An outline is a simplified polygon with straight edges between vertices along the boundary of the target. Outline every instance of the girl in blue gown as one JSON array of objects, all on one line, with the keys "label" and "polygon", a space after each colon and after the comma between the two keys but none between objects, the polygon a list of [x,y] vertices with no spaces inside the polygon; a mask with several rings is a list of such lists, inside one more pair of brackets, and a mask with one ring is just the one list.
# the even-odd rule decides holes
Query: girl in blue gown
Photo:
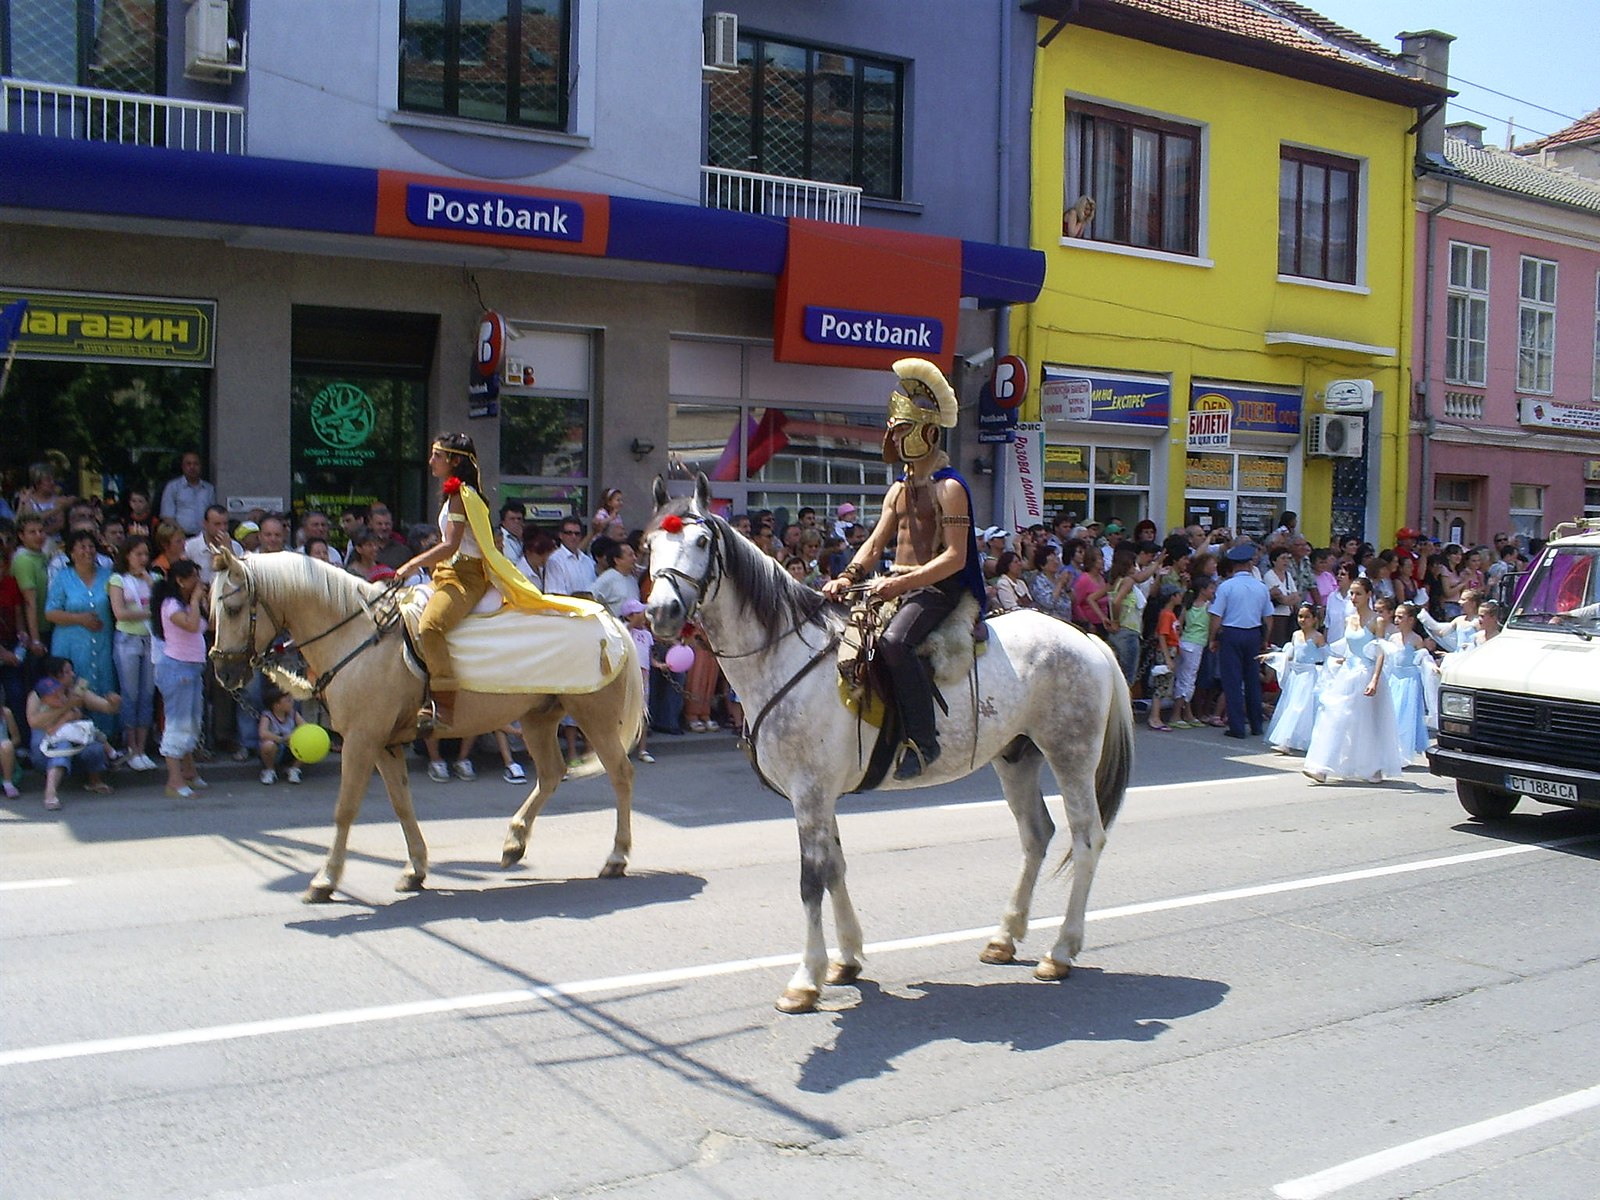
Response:
[{"label": "girl in blue gown", "polygon": [[1264,657],[1278,675],[1280,694],[1266,737],[1267,742],[1280,754],[1301,753],[1309,745],[1316,715],[1321,667],[1327,656],[1326,639],[1317,629],[1317,610],[1314,604],[1306,602],[1299,604],[1296,615],[1298,628],[1288,643],[1278,651]]},{"label": "girl in blue gown", "polygon": [[1426,721],[1425,673],[1433,669],[1432,659],[1424,647],[1424,640],[1419,631],[1418,605],[1406,603],[1398,606],[1395,617],[1395,627],[1386,640],[1395,648],[1387,654],[1386,679],[1395,711],[1399,750],[1403,761],[1408,763],[1426,751],[1430,737]]}]

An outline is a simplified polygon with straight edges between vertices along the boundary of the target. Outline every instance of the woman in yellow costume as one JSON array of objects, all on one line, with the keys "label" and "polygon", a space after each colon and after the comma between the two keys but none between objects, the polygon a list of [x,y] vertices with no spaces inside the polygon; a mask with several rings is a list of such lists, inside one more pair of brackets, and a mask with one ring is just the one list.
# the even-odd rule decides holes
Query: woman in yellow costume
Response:
[{"label": "woman in yellow costume", "polygon": [[463,433],[443,433],[434,439],[428,465],[434,478],[442,480],[443,503],[439,514],[440,543],[409,560],[395,572],[401,580],[430,567],[433,591],[420,620],[420,650],[429,672],[432,703],[418,712],[418,726],[431,727],[435,735],[447,737],[453,718],[459,683],[445,635],[477,606],[493,583],[508,603],[528,611],[553,610],[583,615],[592,608],[579,601],[543,595],[495,549],[487,507],[482,498],[474,441]]}]

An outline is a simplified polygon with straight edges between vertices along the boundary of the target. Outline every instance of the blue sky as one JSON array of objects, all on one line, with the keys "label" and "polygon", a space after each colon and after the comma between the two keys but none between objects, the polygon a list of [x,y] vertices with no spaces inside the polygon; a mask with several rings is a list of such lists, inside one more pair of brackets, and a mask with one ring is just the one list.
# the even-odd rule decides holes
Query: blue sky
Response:
[{"label": "blue sky", "polygon": [[[1470,120],[1486,126],[1485,142],[1504,144],[1508,117],[1515,120],[1518,144],[1556,130],[1600,107],[1600,6],[1593,0],[1522,0],[1521,4],[1487,0],[1303,0],[1311,8],[1392,51],[1398,51],[1397,32],[1433,28],[1457,36],[1451,47],[1452,87],[1460,93],[1449,109],[1449,120]],[[1485,89],[1508,94],[1511,100]]]}]

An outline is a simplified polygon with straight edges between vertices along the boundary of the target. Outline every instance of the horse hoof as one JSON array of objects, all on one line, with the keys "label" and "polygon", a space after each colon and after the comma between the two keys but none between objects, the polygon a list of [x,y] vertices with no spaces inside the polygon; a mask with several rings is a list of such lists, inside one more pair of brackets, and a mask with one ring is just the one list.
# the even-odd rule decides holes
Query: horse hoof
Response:
[{"label": "horse hoof", "polygon": [[777,1010],[787,1014],[798,1014],[816,1011],[820,993],[815,989],[787,988],[776,1004]]},{"label": "horse hoof", "polygon": [[1000,942],[990,942],[980,954],[980,961],[986,964],[995,965],[1003,965],[1013,963],[1015,955],[1013,946]]},{"label": "horse hoof", "polygon": [[319,904],[331,902],[335,889],[332,885],[313,885],[307,887],[301,898],[304,904]]},{"label": "horse hoof", "polygon": [[501,863],[502,869],[508,868],[521,862],[526,854],[526,847],[522,845],[515,845],[508,843],[503,849]]},{"label": "horse hoof", "polygon": [[396,883],[394,891],[401,893],[410,893],[419,892],[424,889],[424,876],[407,873],[402,875]]},{"label": "horse hoof", "polygon": [[1071,963],[1063,963],[1048,957],[1040,959],[1034,971],[1034,978],[1045,981],[1058,981],[1066,978],[1071,970]]},{"label": "horse hoof", "polygon": [[855,983],[861,977],[862,965],[858,963],[835,962],[830,964],[825,976],[825,983],[832,985],[846,985]]},{"label": "horse hoof", "polygon": [[626,862],[612,862],[608,861],[602,868],[598,875],[601,879],[620,878],[626,877]]}]

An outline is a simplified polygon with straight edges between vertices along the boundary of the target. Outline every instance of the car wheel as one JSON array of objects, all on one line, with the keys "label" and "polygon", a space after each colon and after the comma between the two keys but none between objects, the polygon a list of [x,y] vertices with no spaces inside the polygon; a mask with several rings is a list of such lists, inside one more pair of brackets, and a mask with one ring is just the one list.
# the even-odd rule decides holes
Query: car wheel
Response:
[{"label": "car wheel", "polygon": [[1458,780],[1456,786],[1458,798],[1462,806],[1472,817],[1482,820],[1493,820],[1502,819],[1510,815],[1520,801],[1520,795],[1474,782]]}]

